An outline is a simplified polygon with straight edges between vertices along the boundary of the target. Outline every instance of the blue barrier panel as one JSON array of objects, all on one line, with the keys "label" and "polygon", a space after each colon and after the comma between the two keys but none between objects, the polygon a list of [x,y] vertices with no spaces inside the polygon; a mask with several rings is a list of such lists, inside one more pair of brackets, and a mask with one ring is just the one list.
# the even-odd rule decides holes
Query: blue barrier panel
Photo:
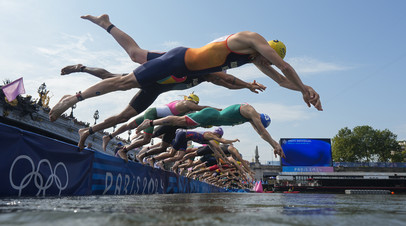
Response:
[{"label": "blue barrier panel", "polygon": [[92,173],[92,194],[99,195],[108,194],[112,195],[129,194],[151,194],[174,193],[201,193],[224,192],[225,190],[211,185],[188,178],[177,175],[171,172],[165,171],[147,166],[134,162],[126,162],[120,158],[109,156],[95,151]]},{"label": "blue barrier panel", "polygon": [[0,141],[1,145],[0,158],[0,176],[2,183],[0,183],[0,196],[38,196],[71,195],[85,195],[90,194],[89,186],[91,182],[90,174],[93,157],[93,153],[89,151],[85,150],[79,153],[75,146],[42,136],[40,135],[2,124],[0,124]]},{"label": "blue barrier panel", "polygon": [[0,123],[0,140],[1,144],[0,155],[0,196],[58,196],[81,195],[110,195],[172,193],[200,193],[225,192],[224,189],[177,175],[173,173],[132,162],[126,163],[121,159],[95,151],[85,150],[78,152],[78,147],[73,145]]}]

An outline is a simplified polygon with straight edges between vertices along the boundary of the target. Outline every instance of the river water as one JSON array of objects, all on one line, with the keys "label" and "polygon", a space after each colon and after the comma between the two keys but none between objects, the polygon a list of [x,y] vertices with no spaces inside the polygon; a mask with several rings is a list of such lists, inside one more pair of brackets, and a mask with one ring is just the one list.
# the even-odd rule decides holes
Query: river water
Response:
[{"label": "river water", "polygon": [[406,195],[357,195],[335,194],[308,194],[302,193],[294,194],[272,193],[219,193],[215,194],[169,194],[114,196],[85,196],[45,198],[2,198],[0,210],[0,225],[72,225],[76,226],[83,225],[223,225],[346,225],[369,225],[406,225]]}]

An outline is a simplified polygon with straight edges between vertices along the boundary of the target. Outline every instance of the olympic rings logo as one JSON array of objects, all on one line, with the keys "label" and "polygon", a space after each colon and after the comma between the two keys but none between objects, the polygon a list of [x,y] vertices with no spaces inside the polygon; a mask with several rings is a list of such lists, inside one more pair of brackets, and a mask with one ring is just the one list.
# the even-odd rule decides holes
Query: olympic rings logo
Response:
[{"label": "olympic rings logo", "polygon": [[[59,190],[59,196],[62,190],[66,189],[68,185],[68,171],[64,163],[58,162],[53,169],[49,160],[47,159],[41,159],[38,163],[36,170],[35,165],[33,161],[29,156],[25,155],[19,155],[13,162],[10,169],[9,177],[11,186],[15,189],[19,191],[19,196],[21,196],[22,190],[28,186],[32,179],[38,190],[36,196],[39,196],[40,192],[45,197],[46,190],[50,188],[55,181],[56,186]],[[21,160],[21,161],[26,160],[31,166],[31,172],[26,175],[19,183],[14,183],[13,178],[13,174],[16,163]],[[40,172],[41,165],[48,166],[51,172],[49,177],[45,181],[42,174]],[[66,177],[66,181],[63,186],[61,180],[56,174],[56,170],[57,172],[58,167],[64,169]]]}]

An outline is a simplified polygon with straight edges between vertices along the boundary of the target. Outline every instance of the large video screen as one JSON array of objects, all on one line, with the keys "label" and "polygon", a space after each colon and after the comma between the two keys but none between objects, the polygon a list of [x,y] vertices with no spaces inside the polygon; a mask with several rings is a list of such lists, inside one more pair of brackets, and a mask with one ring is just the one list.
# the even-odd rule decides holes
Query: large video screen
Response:
[{"label": "large video screen", "polygon": [[300,166],[323,167],[333,167],[332,161],[331,144],[331,140],[329,139],[300,138],[280,138],[280,144],[285,154],[286,158],[281,158],[281,166]]}]

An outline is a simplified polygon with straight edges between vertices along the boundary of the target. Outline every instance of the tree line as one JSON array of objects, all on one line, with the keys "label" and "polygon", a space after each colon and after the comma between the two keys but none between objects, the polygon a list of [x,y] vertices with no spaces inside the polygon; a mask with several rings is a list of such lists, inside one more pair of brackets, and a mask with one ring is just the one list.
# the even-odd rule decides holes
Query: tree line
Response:
[{"label": "tree line", "polygon": [[402,149],[402,146],[398,143],[396,135],[387,129],[383,130],[376,130],[369,126],[357,126],[352,130],[346,127],[339,130],[337,135],[332,140],[332,153],[333,161],[338,162],[405,162],[406,154],[406,150]]}]

